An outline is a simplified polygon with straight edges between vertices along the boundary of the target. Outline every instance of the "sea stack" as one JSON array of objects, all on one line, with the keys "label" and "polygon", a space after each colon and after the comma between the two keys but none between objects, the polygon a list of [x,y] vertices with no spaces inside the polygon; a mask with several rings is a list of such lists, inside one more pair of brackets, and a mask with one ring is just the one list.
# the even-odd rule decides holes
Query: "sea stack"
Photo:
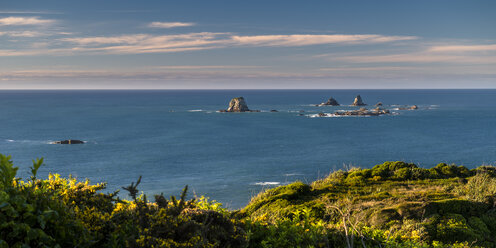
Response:
[{"label": "sea stack", "polygon": [[317,105],[315,106],[339,106],[340,104],[332,97],[330,97],[327,101]]},{"label": "sea stack", "polygon": [[364,104],[360,95],[357,95],[352,105],[353,106],[364,106],[367,104]]},{"label": "sea stack", "polygon": [[243,97],[237,97],[235,98],[234,98],[230,101],[228,109],[227,108],[226,112],[248,112],[250,111]]}]

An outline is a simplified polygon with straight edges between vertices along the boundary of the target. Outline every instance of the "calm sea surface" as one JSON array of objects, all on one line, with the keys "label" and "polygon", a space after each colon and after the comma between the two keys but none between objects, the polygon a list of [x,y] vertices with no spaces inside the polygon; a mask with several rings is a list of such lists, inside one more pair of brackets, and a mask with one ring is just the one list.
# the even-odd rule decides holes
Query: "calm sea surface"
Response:
[{"label": "calm sea surface", "polygon": [[[32,158],[44,157],[46,165],[38,173],[44,177],[50,172],[67,176],[71,174],[81,179],[87,178],[94,182],[108,182],[108,191],[119,189],[143,175],[140,189],[146,193],[179,194],[184,185],[190,185],[191,194],[204,195],[221,202],[229,208],[240,208],[262,189],[298,180],[310,182],[344,166],[371,167],[384,161],[397,160],[412,162],[424,167],[430,167],[440,162],[454,163],[472,168],[484,164],[496,164],[496,90],[295,90],[291,91],[273,90],[256,91],[240,90],[219,91],[0,91],[0,153],[12,155],[15,164],[19,166],[19,176],[27,177]],[[337,110],[355,109],[347,106],[331,107],[316,107],[312,105],[325,101],[331,96],[344,105],[351,104],[356,94],[361,94],[364,102],[373,105],[379,101],[397,114],[377,117],[339,117],[321,118],[312,116],[320,112],[332,113]],[[215,111],[226,108],[230,98],[244,96],[250,108],[263,111],[259,113],[220,113]],[[51,140],[80,139],[88,142],[83,145],[51,145]],[[418,105],[418,110],[396,110],[404,105]],[[273,114],[272,109],[280,111]]]}]

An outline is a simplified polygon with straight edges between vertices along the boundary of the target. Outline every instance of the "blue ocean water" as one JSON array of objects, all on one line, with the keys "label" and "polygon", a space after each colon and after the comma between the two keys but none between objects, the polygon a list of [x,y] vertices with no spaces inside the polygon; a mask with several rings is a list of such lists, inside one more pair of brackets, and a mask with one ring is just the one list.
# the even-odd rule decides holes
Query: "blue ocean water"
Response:
[{"label": "blue ocean water", "polygon": [[[49,172],[89,179],[93,182],[108,182],[108,191],[117,190],[142,176],[141,190],[149,194],[179,194],[184,185],[189,185],[191,194],[204,195],[221,202],[229,208],[240,208],[262,189],[298,180],[309,182],[340,168],[352,166],[369,167],[385,161],[398,160],[413,162],[424,167],[430,167],[440,162],[454,163],[472,168],[484,164],[496,164],[496,90],[261,90],[177,91],[0,91],[0,153],[12,155],[16,165],[20,166],[19,176],[27,177],[32,158],[44,157],[46,165],[38,174],[46,177]],[[397,114],[377,117],[350,117],[312,118],[318,112],[332,113],[337,110],[355,109],[349,106],[329,107],[316,107],[312,105],[325,101],[331,96],[344,105],[351,104],[356,94],[361,94],[365,103],[372,105],[380,101]],[[265,111],[258,113],[220,113],[215,111],[226,108],[230,98],[244,96],[250,108]],[[50,140],[79,139],[87,141],[85,145],[51,145]],[[419,110],[397,110],[404,105],[418,105]],[[267,112],[273,108],[280,112]],[[125,197],[125,191],[119,195]]]}]

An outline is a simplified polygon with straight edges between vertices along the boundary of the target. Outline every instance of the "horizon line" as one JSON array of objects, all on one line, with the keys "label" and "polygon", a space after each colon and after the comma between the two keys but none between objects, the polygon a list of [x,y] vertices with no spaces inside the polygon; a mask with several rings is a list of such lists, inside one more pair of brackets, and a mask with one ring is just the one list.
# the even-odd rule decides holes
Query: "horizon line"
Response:
[{"label": "horizon line", "polygon": [[99,89],[101,88],[75,88],[73,89],[69,88],[47,89],[40,88],[26,89],[0,89],[0,91],[227,91],[232,90],[253,91],[276,90],[286,90],[290,91],[307,90],[368,90],[496,90],[496,87],[492,88],[311,88],[307,89],[293,88],[243,88],[239,89],[235,88],[213,89],[207,89],[175,88],[168,89],[160,88],[152,89],[154,88],[148,89],[118,88]]}]

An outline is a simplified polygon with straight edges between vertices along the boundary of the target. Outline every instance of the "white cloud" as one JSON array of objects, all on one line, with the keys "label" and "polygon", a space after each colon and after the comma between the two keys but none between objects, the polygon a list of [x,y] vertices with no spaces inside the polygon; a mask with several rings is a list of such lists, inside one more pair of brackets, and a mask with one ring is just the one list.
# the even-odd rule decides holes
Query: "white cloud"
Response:
[{"label": "white cloud", "polygon": [[304,46],[326,44],[349,44],[372,43],[379,43],[410,40],[418,39],[418,37],[412,36],[394,36],[372,35],[345,35],[341,34],[323,35],[293,34],[295,35],[268,35],[246,36],[232,36],[233,41],[242,45],[265,46]]},{"label": "white cloud", "polygon": [[47,25],[51,24],[55,22],[55,20],[45,19],[41,19],[38,17],[15,17],[11,16],[11,17],[0,18],[0,26],[11,26],[32,25]]},{"label": "white cloud", "polygon": [[181,27],[194,26],[195,24],[196,23],[178,22],[153,22],[149,24],[148,23],[148,27],[157,28],[170,28]]}]

